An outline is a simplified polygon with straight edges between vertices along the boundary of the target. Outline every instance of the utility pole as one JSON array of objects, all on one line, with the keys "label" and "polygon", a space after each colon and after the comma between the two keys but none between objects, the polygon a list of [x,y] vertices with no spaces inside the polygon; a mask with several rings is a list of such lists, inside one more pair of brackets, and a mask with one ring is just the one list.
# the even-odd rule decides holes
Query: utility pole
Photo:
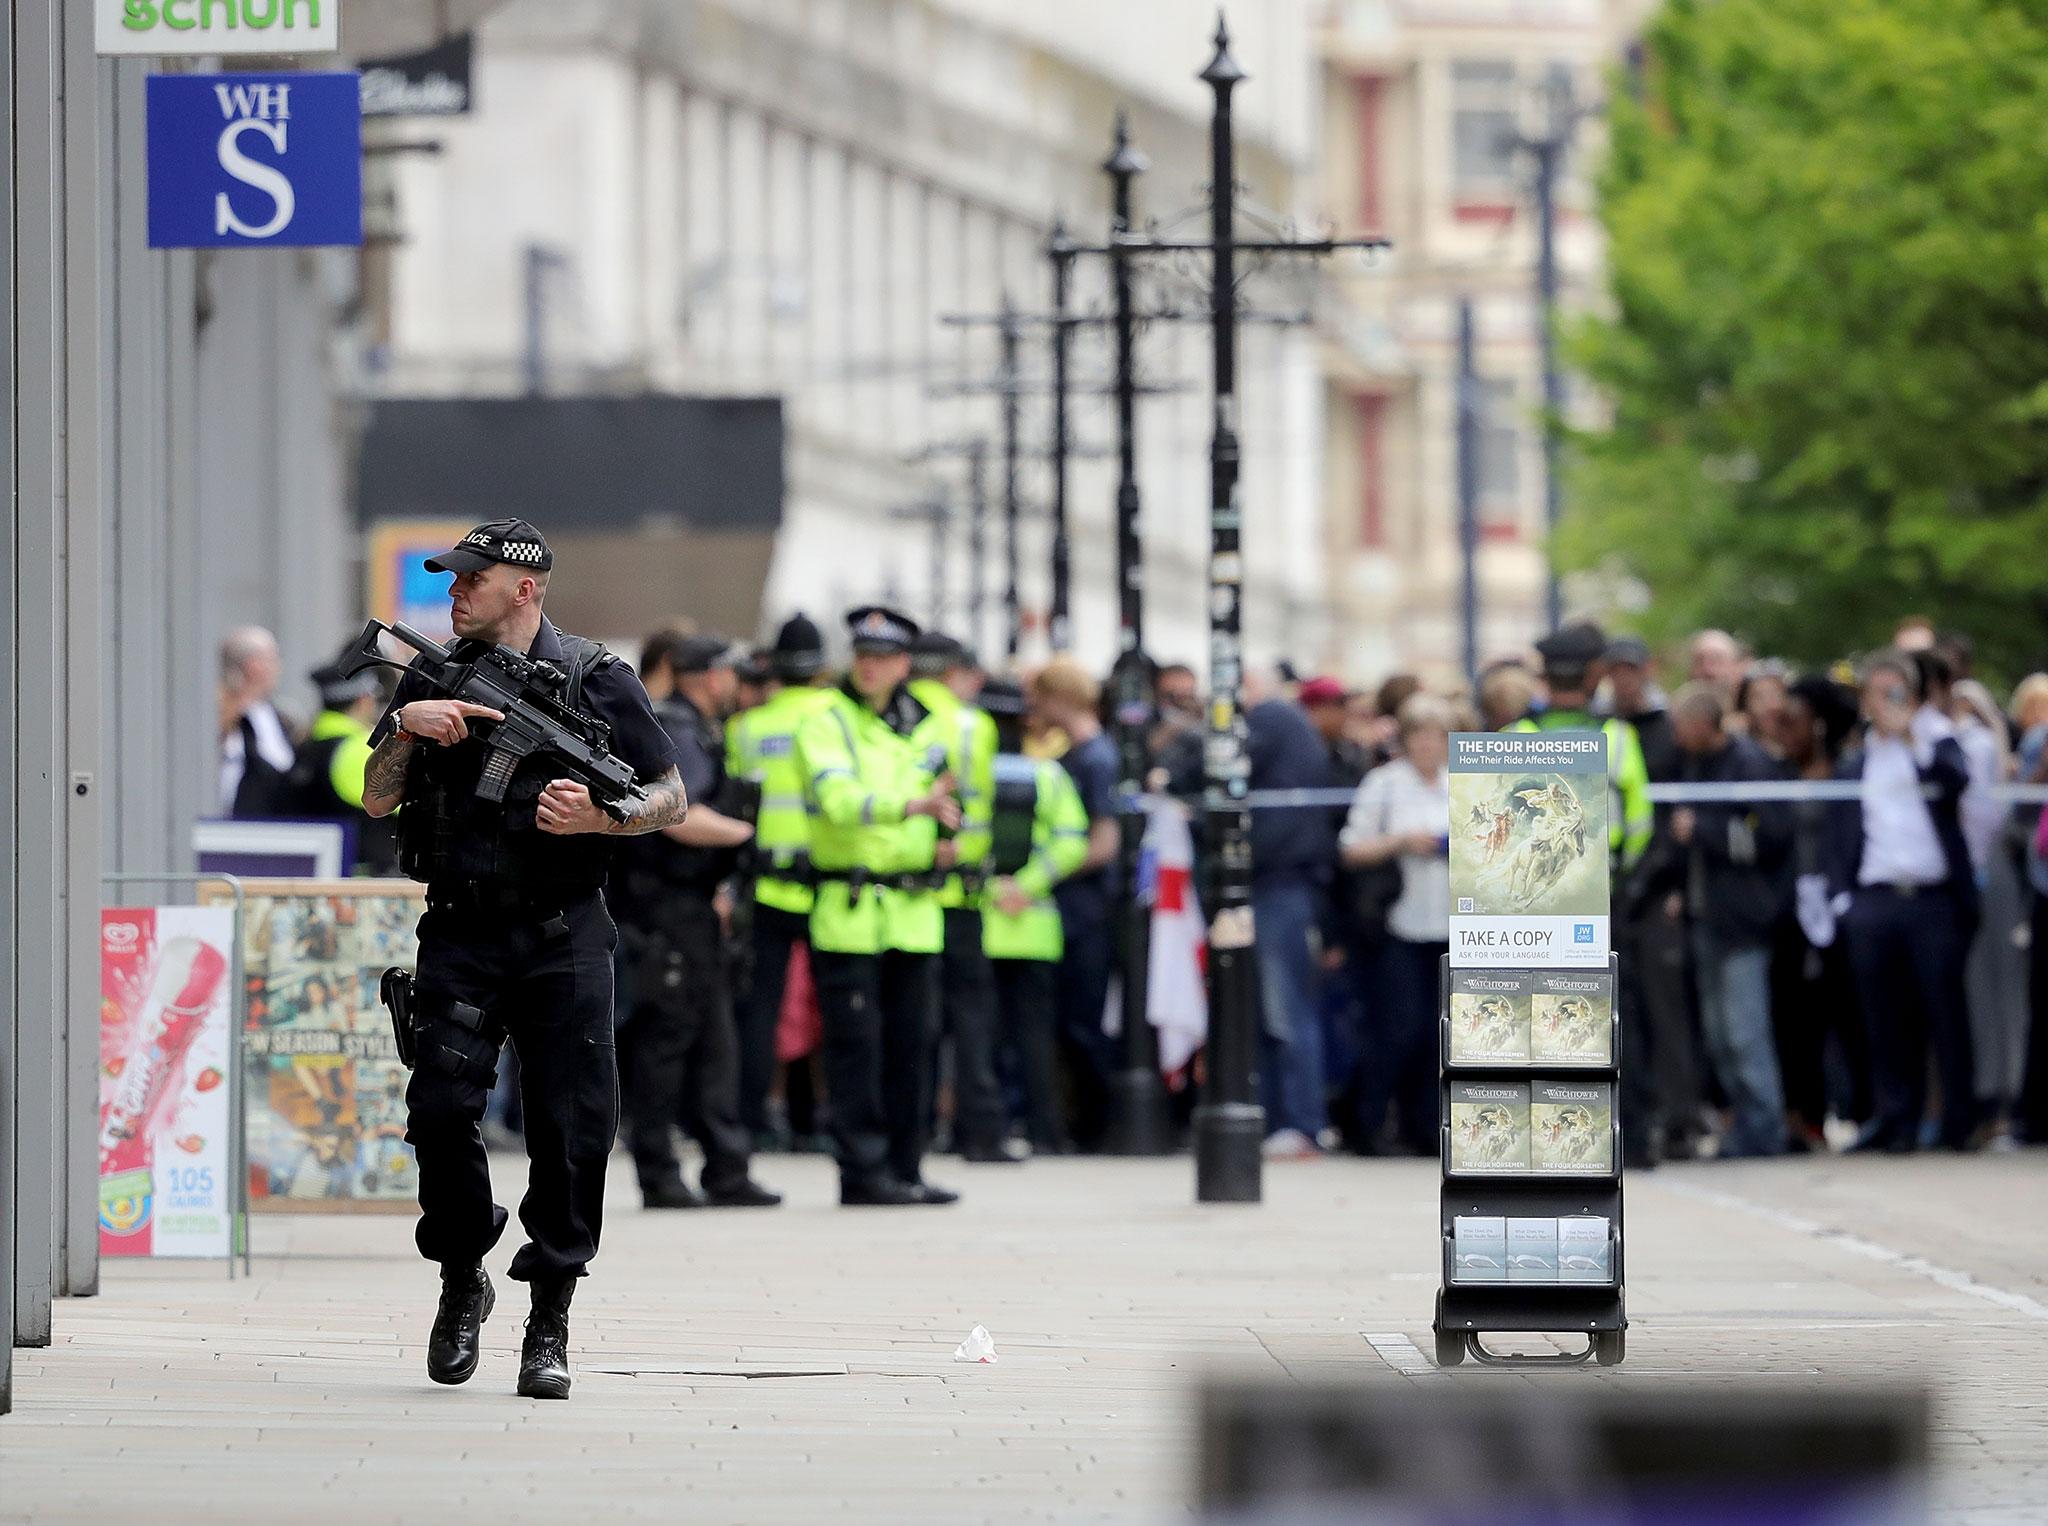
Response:
[{"label": "utility pole", "polygon": [[1546,604],[1548,627],[1554,631],[1563,624],[1562,594],[1556,559],[1556,541],[1562,513],[1561,436],[1564,405],[1563,379],[1558,360],[1556,331],[1560,292],[1556,253],[1557,190],[1560,173],[1577,126],[1578,114],[1571,101],[1568,83],[1551,82],[1545,90],[1545,130],[1540,137],[1519,139],[1519,146],[1533,158],[1538,240],[1536,291],[1544,415],[1543,438],[1546,544],[1549,573]]},{"label": "utility pole", "polygon": [[1056,221],[1047,247],[1052,269],[1052,328],[1053,400],[1051,570],[1049,636],[1051,649],[1058,654],[1071,649],[1071,548],[1068,513],[1069,432],[1068,427],[1068,370],[1071,333],[1068,311],[1073,260],[1072,245],[1063,222]]},{"label": "utility pole", "polygon": [[1478,543],[1478,457],[1485,400],[1475,363],[1474,308],[1470,297],[1462,297],[1458,305],[1458,366],[1456,384],[1456,473],[1459,545],[1461,557],[1461,600],[1462,664],[1468,682],[1476,690],[1479,663],[1477,559]]},{"label": "utility pole", "polygon": [[1021,330],[1007,292],[1002,300],[1002,320],[999,325],[1002,411],[1004,542],[1004,607],[1006,630],[1006,654],[1013,668],[1021,647],[1019,447],[1020,441],[1019,352]]},{"label": "utility pole", "polygon": [[1236,359],[1236,211],[1232,91],[1247,75],[1230,53],[1227,28],[1219,17],[1214,56],[1199,76],[1215,94],[1211,131],[1211,305],[1214,415],[1211,441],[1210,700],[1204,811],[1214,870],[1209,956],[1210,1024],[1205,1098],[1194,1114],[1197,1198],[1204,1202],[1260,1200],[1265,1115],[1256,1097],[1257,988],[1247,795],[1250,769],[1242,710],[1241,600],[1243,584]]},{"label": "utility pole", "polygon": [[986,475],[987,463],[987,441],[977,436],[969,446],[969,507],[968,552],[970,585],[967,606],[969,643],[979,652],[985,634],[986,534],[988,499]]},{"label": "utility pole", "polygon": [[1119,111],[1111,154],[1103,166],[1112,186],[1112,231],[1110,261],[1114,312],[1118,475],[1116,517],[1119,642],[1112,682],[1115,731],[1119,758],[1119,878],[1122,918],[1119,942],[1123,1067],[1116,1079],[1108,1147],[1120,1155],[1157,1155],[1171,1148],[1166,1093],[1159,1073],[1156,1036],[1148,1016],[1150,906],[1138,895],[1137,883],[1144,819],[1134,807],[1143,786],[1153,699],[1144,645],[1140,491],[1137,478],[1135,340],[1132,256],[1117,243],[1134,232],[1133,184],[1148,162],[1130,143],[1127,116]]},{"label": "utility pole", "polygon": [[[1210,666],[1211,686],[1204,808],[1210,875],[1209,1016],[1205,1096],[1194,1118],[1197,1199],[1206,1202],[1254,1202],[1260,1197],[1264,1114],[1256,1098],[1257,993],[1249,844],[1249,769],[1242,699],[1241,599],[1243,587],[1236,362],[1237,270],[1238,255],[1316,257],[1344,249],[1384,249],[1385,238],[1238,237],[1234,225],[1237,212],[1231,92],[1247,75],[1230,54],[1227,27],[1219,20],[1214,58],[1199,76],[1215,93],[1211,138],[1210,235],[1206,240],[1139,235],[1125,228],[1102,247],[1074,246],[1074,253],[1128,260],[1140,255],[1209,255],[1212,267],[1208,295],[1213,352],[1214,420],[1211,448]],[[1119,504],[1129,503],[1133,537],[1137,504],[1134,482]]]}]

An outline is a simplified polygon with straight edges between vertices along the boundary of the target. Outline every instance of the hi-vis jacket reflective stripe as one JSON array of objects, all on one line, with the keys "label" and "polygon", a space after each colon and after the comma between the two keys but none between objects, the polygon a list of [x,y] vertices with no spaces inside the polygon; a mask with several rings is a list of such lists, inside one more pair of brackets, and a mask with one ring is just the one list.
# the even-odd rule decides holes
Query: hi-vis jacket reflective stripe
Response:
[{"label": "hi-vis jacket reflective stripe", "polygon": [[935,891],[854,885],[834,873],[853,871],[880,876],[930,872],[934,862],[937,823],[925,816],[906,818],[905,806],[928,792],[945,763],[912,740],[928,713],[907,694],[896,698],[909,717],[908,733],[898,731],[866,704],[838,689],[806,716],[796,732],[796,754],[809,816],[809,848],[812,867],[819,877],[810,923],[811,946],[830,952],[870,954],[890,950],[936,954],[943,945],[943,919]]},{"label": "hi-vis jacket reflective stripe", "polygon": [[[914,738],[921,746],[942,745],[962,812],[962,822],[953,839],[960,869],[972,871],[984,870],[991,846],[990,823],[993,815],[994,761],[999,746],[993,719],[976,706],[961,701],[943,682],[933,679],[912,680],[908,688],[931,714]],[[941,907],[962,908],[971,904],[961,877],[951,875],[939,893]]]},{"label": "hi-vis jacket reflective stripe", "polygon": [[1031,857],[1011,878],[1034,900],[1022,913],[1006,914],[996,904],[993,883],[984,894],[984,951],[991,959],[1023,959],[1058,962],[1064,953],[1062,922],[1052,892],[1055,885],[1077,869],[1087,856],[1089,829],[1087,811],[1066,769],[1057,762],[1001,753],[995,760],[993,770],[1000,798],[1007,799],[1015,793],[1007,785],[1028,778],[1032,787]]},{"label": "hi-vis jacket reflective stripe", "polygon": [[762,791],[755,840],[761,864],[754,891],[757,902],[796,914],[808,914],[814,898],[809,885],[774,876],[773,865],[799,866],[808,853],[810,826],[804,795],[804,780],[796,758],[795,734],[804,717],[828,700],[830,691],[796,686],[783,688],[760,705],[741,713],[727,727],[727,773],[757,783]]},{"label": "hi-vis jacket reflective stripe", "polygon": [[1600,722],[1581,710],[1550,710],[1535,718],[1525,718],[1506,728],[1510,731],[1530,732],[1602,730],[1607,739],[1607,760],[1610,788],[1610,852],[1617,869],[1632,869],[1647,849],[1654,825],[1646,761],[1634,726],[1616,717]]}]

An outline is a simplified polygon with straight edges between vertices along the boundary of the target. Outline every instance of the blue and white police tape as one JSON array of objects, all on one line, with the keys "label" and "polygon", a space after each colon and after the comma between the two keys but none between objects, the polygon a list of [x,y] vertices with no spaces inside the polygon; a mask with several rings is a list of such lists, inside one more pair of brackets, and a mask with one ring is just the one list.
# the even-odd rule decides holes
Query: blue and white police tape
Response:
[{"label": "blue and white police tape", "polygon": [[[1863,784],[1856,780],[1772,780],[1749,782],[1706,782],[1651,784],[1648,798],[1656,805],[1700,805],[1786,803],[1809,801],[1854,801],[1863,798]],[[1357,790],[1341,788],[1252,789],[1243,798],[1243,804],[1252,809],[1346,808],[1356,799]],[[2048,805],[2048,784],[2001,783],[1983,788],[1983,795],[2008,806]],[[1149,796],[1132,797],[1141,805]]]}]

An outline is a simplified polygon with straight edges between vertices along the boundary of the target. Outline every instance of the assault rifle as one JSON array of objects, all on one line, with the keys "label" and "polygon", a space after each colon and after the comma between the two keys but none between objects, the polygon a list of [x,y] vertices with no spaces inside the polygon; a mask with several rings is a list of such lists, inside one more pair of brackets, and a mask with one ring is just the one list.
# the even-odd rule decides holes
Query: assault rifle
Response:
[{"label": "assault rifle", "polygon": [[[526,758],[541,754],[588,788],[594,802],[614,820],[626,820],[626,807],[646,798],[629,765],[611,752],[608,724],[570,707],[563,698],[569,677],[559,668],[503,646],[482,647],[475,655],[455,653],[402,622],[387,625],[373,618],[338,668],[347,677],[376,665],[413,672],[447,697],[487,707],[503,714],[502,722],[473,718],[468,723],[486,743],[487,753],[476,796],[487,801],[502,801],[516,769]],[[420,654],[407,664],[385,656],[379,642],[383,635],[390,635]]]}]

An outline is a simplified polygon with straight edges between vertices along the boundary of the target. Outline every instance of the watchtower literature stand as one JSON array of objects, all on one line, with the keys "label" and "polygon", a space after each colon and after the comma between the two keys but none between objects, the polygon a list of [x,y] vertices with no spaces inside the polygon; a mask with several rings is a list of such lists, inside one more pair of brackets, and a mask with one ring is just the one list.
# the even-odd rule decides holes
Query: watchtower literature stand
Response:
[{"label": "watchtower literature stand", "polygon": [[[1507,733],[1457,733],[1450,738],[1447,855],[1453,914],[1440,988],[1441,1266],[1434,1328],[1438,1362],[1448,1367],[1463,1360],[1612,1365],[1624,1356],[1622,1158],[1616,1103],[1621,1056],[1610,914],[1610,856],[1621,837],[1608,770],[1606,731],[1555,729],[1531,721]],[[1484,1334],[1519,1332],[1584,1334],[1586,1350],[1542,1357],[1497,1358],[1481,1343]]]},{"label": "watchtower literature stand", "polygon": [[[1441,1197],[1442,1277],[1434,1323],[1438,1365],[1458,1365],[1468,1353],[1479,1361],[1576,1365],[1591,1359],[1608,1366],[1622,1361],[1625,1345],[1622,1151],[1616,1104],[1620,1048],[1613,956],[1606,970],[1485,970],[1442,968],[1440,1032],[1443,1181]],[[1544,1357],[1496,1357],[1481,1342],[1486,1333],[1584,1334],[1585,1351]]]}]

